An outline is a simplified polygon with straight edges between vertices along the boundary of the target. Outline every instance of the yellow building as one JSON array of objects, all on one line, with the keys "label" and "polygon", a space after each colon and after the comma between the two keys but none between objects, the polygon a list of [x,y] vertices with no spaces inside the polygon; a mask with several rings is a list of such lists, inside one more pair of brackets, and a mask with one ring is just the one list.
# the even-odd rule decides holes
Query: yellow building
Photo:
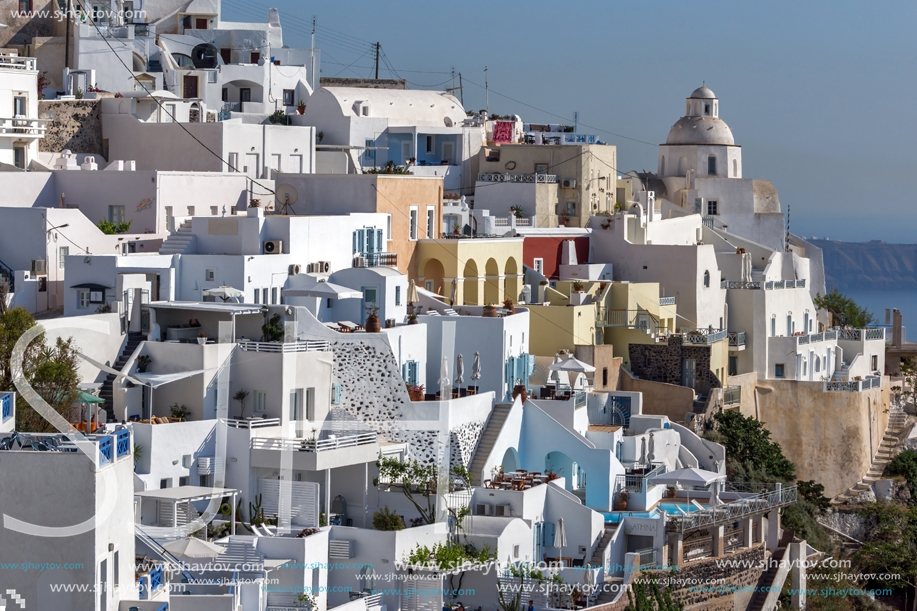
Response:
[{"label": "yellow building", "polygon": [[[642,283],[614,282],[609,284],[602,294],[597,314],[597,324],[602,329],[603,343],[614,345],[615,354],[627,355],[629,344],[650,344],[671,333],[678,327],[677,308],[674,297],[664,297],[660,295],[659,283]],[[625,355],[625,365],[630,366]]]},{"label": "yellow building", "polygon": [[451,298],[454,281],[455,285],[454,305],[480,305],[501,304],[507,297],[518,303],[523,283],[523,238],[446,239],[427,239],[418,241],[417,262],[417,284],[432,292]]}]

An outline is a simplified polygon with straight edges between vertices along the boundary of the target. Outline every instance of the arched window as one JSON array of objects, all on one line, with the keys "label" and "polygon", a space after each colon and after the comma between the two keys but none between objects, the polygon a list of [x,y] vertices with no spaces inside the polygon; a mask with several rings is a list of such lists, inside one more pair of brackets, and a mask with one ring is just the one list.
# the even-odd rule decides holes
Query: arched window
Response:
[{"label": "arched window", "polygon": [[733,158],[733,176],[734,178],[738,177],[737,160]]},{"label": "arched window", "polygon": [[709,271],[705,271],[704,274],[704,278],[703,282],[705,288],[710,286],[710,275]]},{"label": "arched window", "polygon": [[659,174],[662,176],[666,175],[665,174],[665,156],[662,156],[660,161],[659,170]]},{"label": "arched window", "polygon": [[816,356],[814,362],[814,370],[817,374],[820,370],[820,357]]},{"label": "arched window", "polygon": [[717,160],[715,155],[709,155],[708,158],[708,175],[713,176],[717,175]]},{"label": "arched window", "polygon": [[679,158],[677,175],[682,176],[686,175],[688,168],[687,157],[683,156]]}]

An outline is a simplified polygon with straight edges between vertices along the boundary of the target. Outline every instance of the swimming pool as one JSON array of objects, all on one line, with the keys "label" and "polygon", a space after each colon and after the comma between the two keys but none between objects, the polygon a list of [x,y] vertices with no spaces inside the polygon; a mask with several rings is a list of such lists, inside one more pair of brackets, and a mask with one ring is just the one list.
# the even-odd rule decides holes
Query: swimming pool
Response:
[{"label": "swimming pool", "polygon": [[643,518],[654,518],[659,516],[658,511],[655,509],[651,511],[626,511],[606,512],[602,512],[606,523],[619,523],[624,517]]},{"label": "swimming pool", "polygon": [[675,502],[660,502],[656,508],[662,510],[668,515],[673,515],[675,516],[682,515],[682,512],[687,513],[693,512],[698,510],[698,508],[692,504]]}]

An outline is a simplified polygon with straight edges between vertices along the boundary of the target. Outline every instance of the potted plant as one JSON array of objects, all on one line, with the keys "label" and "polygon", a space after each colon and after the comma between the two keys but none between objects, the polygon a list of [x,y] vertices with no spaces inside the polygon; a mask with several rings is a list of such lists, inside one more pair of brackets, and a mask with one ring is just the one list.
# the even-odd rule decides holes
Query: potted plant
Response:
[{"label": "potted plant", "polygon": [[453,225],[453,235],[457,236],[460,235],[461,229],[461,225],[457,223]]},{"label": "potted plant", "polygon": [[179,421],[184,421],[189,417],[191,413],[189,409],[184,405],[179,405],[177,402],[170,407],[170,418]]},{"label": "potted plant", "polygon": [[546,476],[548,481],[552,481],[558,479],[559,476],[552,470],[550,470],[546,472]]},{"label": "potted plant", "polygon": [[381,325],[377,314],[379,309],[378,306],[373,305],[365,307],[368,313],[365,323],[364,328],[366,332],[375,333],[381,331]]},{"label": "potted plant", "polygon": [[152,363],[152,359],[147,355],[140,355],[137,360],[137,373],[145,373],[148,366]]},{"label": "potted plant", "polygon": [[482,316],[485,317],[497,317],[496,307],[491,304],[484,306]]},{"label": "potted plant", "polygon": [[424,385],[413,385],[409,383],[406,383],[406,387],[409,393],[411,401],[424,401]]},{"label": "potted plant", "polygon": [[208,340],[208,336],[204,333],[203,332],[198,334],[197,341],[199,345],[204,345],[206,344]]},{"label": "potted plant", "polygon": [[572,285],[572,288],[574,292],[581,292],[583,291],[585,286],[583,282],[578,281],[574,281]]},{"label": "potted plant", "polygon": [[622,490],[617,493],[617,498],[615,506],[616,510],[621,511],[626,510],[629,498],[629,494],[626,490]]},{"label": "potted plant", "polygon": [[669,484],[666,488],[666,494],[667,498],[675,498],[676,496],[676,490],[675,486]]},{"label": "potted plant", "polygon": [[509,315],[515,314],[514,304],[512,299],[507,298],[503,302],[504,309],[506,310]]},{"label": "potted plant", "polygon": [[304,100],[300,100],[297,105],[297,110],[298,114],[303,115],[304,113],[306,108],[306,104]]},{"label": "potted plant", "polygon": [[234,400],[240,403],[240,419],[244,417],[245,405],[245,401],[249,395],[249,391],[241,389],[233,396],[233,400]]},{"label": "potted plant", "polygon": [[522,206],[518,205],[510,206],[510,212],[515,218],[520,219],[524,218],[523,215],[523,210]]},{"label": "potted plant", "polygon": [[417,314],[412,312],[413,313],[408,314],[407,318],[408,320],[407,324],[409,325],[413,325],[418,324],[418,318]]},{"label": "potted plant", "polygon": [[320,131],[316,134],[317,144],[320,144],[322,141],[324,136],[324,132],[322,131]]},{"label": "potted plant", "polygon": [[523,384],[518,384],[514,386],[512,397],[514,402],[517,396],[521,396],[521,401],[523,404],[527,401],[528,395],[526,386]]}]

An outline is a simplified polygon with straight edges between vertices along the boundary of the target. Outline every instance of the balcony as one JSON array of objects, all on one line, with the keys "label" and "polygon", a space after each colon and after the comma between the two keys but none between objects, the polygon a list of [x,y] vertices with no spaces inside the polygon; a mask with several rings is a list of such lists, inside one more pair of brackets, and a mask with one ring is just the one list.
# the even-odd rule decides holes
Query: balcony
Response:
[{"label": "balcony", "polygon": [[248,352],[283,353],[306,352],[327,352],[331,350],[329,342],[321,340],[304,340],[306,341],[282,342],[269,342],[241,341],[237,344],[241,350]]},{"label": "balcony", "polygon": [[669,296],[667,297],[659,297],[659,306],[676,306],[676,296]]},{"label": "balcony", "polygon": [[37,58],[24,57],[5,55],[0,55],[0,69],[37,71]]},{"label": "balcony", "polygon": [[695,345],[709,345],[725,339],[729,336],[727,330],[712,330],[696,329],[683,333],[683,343]]},{"label": "balcony", "polygon": [[729,346],[730,351],[740,351],[744,350],[746,343],[746,332],[729,332],[728,334]]},{"label": "balcony", "polygon": [[743,497],[733,501],[714,506],[708,506],[703,509],[678,516],[671,515],[666,518],[666,530],[670,532],[681,532],[735,522],[745,518],[795,503],[798,497],[797,486],[783,487],[779,484],[756,484],[756,487],[773,488],[760,493]]},{"label": "balcony", "polygon": [[824,392],[836,391],[847,392],[857,392],[881,387],[881,377],[877,376],[867,376],[864,380],[844,381],[826,381],[824,384]]},{"label": "balcony", "polygon": [[854,341],[885,340],[885,328],[870,328],[866,329],[839,329],[834,331],[837,335],[838,340]]},{"label": "balcony", "polygon": [[79,442],[64,434],[33,434],[19,433],[14,431],[0,440],[0,450],[15,451],[33,451],[49,453],[75,454],[81,452],[81,445],[86,449],[85,443],[95,445],[98,449],[98,467],[102,467],[126,459],[132,460],[132,448],[131,433],[128,428],[121,428],[111,433],[85,435],[86,442]]},{"label": "balcony", "polygon": [[227,426],[231,428],[252,430],[251,429],[272,427],[281,425],[281,420],[277,418],[253,418],[251,419],[227,419],[226,422]]},{"label": "balcony", "polygon": [[723,402],[725,406],[738,405],[741,401],[741,386],[728,386],[723,389]]},{"label": "balcony", "polygon": [[32,119],[20,117],[13,118],[0,118],[0,137],[4,137],[18,139],[42,139],[45,135],[50,119]]},{"label": "balcony", "polygon": [[600,308],[597,309],[597,319],[596,323],[598,326],[612,328],[623,328],[644,329],[649,333],[657,334],[660,330],[659,320],[646,310],[641,309],[633,310]]},{"label": "balcony", "polygon": [[389,252],[377,252],[373,253],[361,253],[355,256],[353,260],[353,267],[358,268],[387,267],[397,267],[397,253]]},{"label": "balcony", "polygon": [[806,287],[806,279],[801,279],[799,280],[791,280],[769,281],[764,283],[765,290],[777,290],[781,289],[804,288]]},{"label": "balcony", "polygon": [[726,289],[749,290],[762,290],[764,282],[723,281],[721,283],[721,288]]},{"label": "balcony", "polygon": [[336,434],[323,430],[318,439],[260,438],[253,438],[251,444],[251,456],[252,466],[276,469],[281,463],[281,453],[288,452],[292,454],[292,469],[304,471],[316,471],[374,461],[379,451],[377,434],[373,432],[364,432],[353,434]]},{"label": "balcony", "polygon": [[817,343],[825,341],[837,340],[839,337],[838,331],[833,330],[820,333],[812,334],[804,334],[796,336],[797,338],[797,346]]},{"label": "balcony", "polygon": [[547,174],[522,174],[500,173],[480,173],[477,179],[480,182],[504,182],[527,183],[534,183],[555,184],[559,182],[557,175]]},{"label": "balcony", "polygon": [[629,466],[625,465],[626,474],[616,476],[616,490],[625,490],[629,493],[636,494],[642,494],[653,483],[648,481],[658,475],[665,473],[666,467],[664,463],[660,462],[651,462],[649,470],[645,466],[634,463]]}]

